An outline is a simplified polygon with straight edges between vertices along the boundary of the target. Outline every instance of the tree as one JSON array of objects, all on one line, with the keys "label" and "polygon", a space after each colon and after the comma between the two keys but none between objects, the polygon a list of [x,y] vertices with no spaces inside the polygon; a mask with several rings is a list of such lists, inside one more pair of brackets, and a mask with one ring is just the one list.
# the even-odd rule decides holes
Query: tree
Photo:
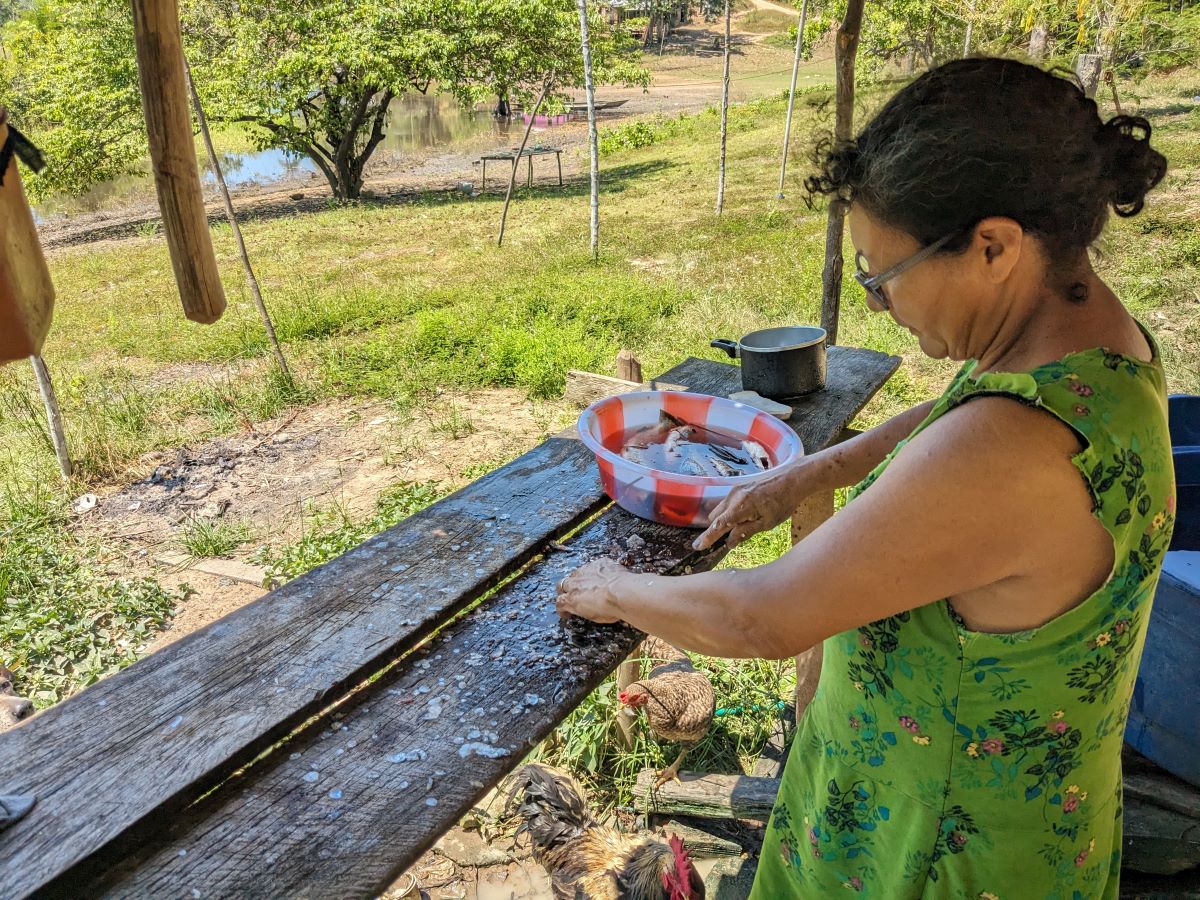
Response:
[{"label": "tree", "polygon": [[389,3],[370,0],[296,0],[283,4],[267,0],[194,0],[184,7],[183,16],[189,59],[200,96],[213,119],[256,124],[262,145],[281,147],[308,156],[327,179],[335,198],[354,199],[361,193],[365,165],[384,138],[388,108],[393,97],[408,90],[425,91],[440,73],[439,52],[447,45],[434,17],[436,4],[413,2]]},{"label": "tree", "polygon": [[78,195],[94,184],[137,170],[147,153],[137,77],[130,5],[119,0],[72,0],[56,3],[41,1],[27,8],[3,28],[4,53],[0,65],[0,104],[7,106],[14,121],[43,151],[47,164],[42,173],[30,176],[25,185],[34,200],[59,190]]}]

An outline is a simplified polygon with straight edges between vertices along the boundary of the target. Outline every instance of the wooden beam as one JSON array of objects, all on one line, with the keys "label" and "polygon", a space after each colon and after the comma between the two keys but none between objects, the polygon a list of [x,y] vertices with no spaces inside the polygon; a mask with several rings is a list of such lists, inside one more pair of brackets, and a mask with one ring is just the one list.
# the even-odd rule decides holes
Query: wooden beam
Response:
[{"label": "wooden beam", "polygon": [[227,304],[216,263],[201,189],[187,93],[178,11],[175,0],[133,0],[134,35],[148,142],[165,234],[186,318],[203,324],[219,320]]},{"label": "wooden beam", "polygon": [[681,773],[679,783],[668,782],[654,791],[657,773],[652,769],[644,769],[638,776],[634,793],[636,806],[641,812],[670,815],[685,815],[706,818],[731,818],[765,820],[770,816],[780,784],[779,778],[736,775]]},{"label": "wooden beam", "polygon": [[[845,17],[837,33],[835,46],[836,96],[835,141],[839,143],[851,140],[853,133],[853,111],[855,87],[855,62],[865,0],[848,0]],[[827,344],[832,345],[837,343],[843,264],[842,248],[846,207],[842,201],[834,199],[829,203],[826,236],[825,261],[823,273],[822,326],[827,332]]]}]

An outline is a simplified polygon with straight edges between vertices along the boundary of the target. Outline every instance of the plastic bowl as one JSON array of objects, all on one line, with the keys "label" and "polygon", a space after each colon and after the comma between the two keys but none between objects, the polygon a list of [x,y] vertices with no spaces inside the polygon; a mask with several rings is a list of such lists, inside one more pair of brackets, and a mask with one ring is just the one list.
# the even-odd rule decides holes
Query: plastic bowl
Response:
[{"label": "plastic bowl", "polygon": [[[775,417],[743,404],[717,397],[687,392],[651,391],[627,393],[603,399],[589,406],[579,417],[578,429],[584,443],[595,453],[605,493],[619,506],[638,517],[666,525],[697,528],[707,527],[713,510],[735,486],[749,484],[769,476],[775,468],[804,454],[802,444],[796,433]],[[657,424],[662,410],[688,423],[722,429],[729,434],[758,442],[770,456],[771,468],[759,474],[729,477],[704,477],[670,473],[631,462],[619,455],[624,437],[632,429]]]}]

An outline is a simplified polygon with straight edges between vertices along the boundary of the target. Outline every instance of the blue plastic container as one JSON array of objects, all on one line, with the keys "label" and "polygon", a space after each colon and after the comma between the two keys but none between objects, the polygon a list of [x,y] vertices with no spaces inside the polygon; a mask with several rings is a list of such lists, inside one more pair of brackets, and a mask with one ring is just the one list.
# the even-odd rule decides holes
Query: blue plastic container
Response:
[{"label": "blue plastic container", "polygon": [[1177,507],[1174,533],[1170,550],[1200,550],[1200,395],[1176,395],[1169,398],[1169,413],[1177,492]]},{"label": "blue plastic container", "polygon": [[1135,687],[1124,740],[1159,766],[1193,784],[1200,786],[1200,396],[1175,396],[1170,398],[1170,421],[1177,488],[1176,524],[1170,552],[1165,553],[1162,575],[1154,601],[1143,657]]}]

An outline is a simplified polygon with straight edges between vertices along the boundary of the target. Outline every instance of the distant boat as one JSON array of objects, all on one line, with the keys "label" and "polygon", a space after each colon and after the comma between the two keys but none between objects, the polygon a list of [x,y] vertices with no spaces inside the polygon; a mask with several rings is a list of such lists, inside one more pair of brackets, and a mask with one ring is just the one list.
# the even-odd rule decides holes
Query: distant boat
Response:
[{"label": "distant boat", "polygon": [[[628,102],[627,98],[622,100],[602,101],[596,101],[594,105],[596,111],[604,111],[617,108]],[[572,113],[587,112],[587,102],[571,103],[570,109]]]}]

